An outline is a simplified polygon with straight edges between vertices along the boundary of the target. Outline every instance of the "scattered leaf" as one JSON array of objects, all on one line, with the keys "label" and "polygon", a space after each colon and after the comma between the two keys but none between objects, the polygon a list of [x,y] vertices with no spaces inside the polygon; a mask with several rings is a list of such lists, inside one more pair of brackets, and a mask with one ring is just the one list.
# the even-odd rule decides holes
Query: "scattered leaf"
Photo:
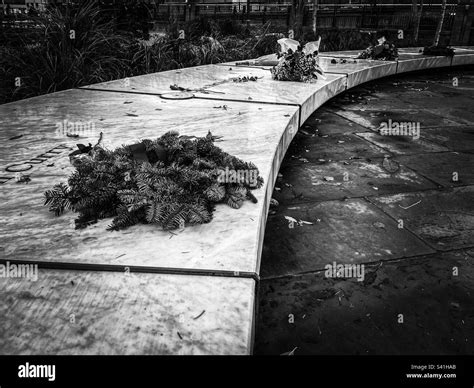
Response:
[{"label": "scattered leaf", "polygon": [[295,352],[298,348],[299,347],[295,347],[294,349],[288,352],[283,353],[280,355],[285,356],[294,356]]},{"label": "scattered leaf", "polygon": [[193,318],[193,320],[197,320],[198,319],[203,315],[205,315],[203,314],[207,311],[205,310],[203,310],[199,315]]}]

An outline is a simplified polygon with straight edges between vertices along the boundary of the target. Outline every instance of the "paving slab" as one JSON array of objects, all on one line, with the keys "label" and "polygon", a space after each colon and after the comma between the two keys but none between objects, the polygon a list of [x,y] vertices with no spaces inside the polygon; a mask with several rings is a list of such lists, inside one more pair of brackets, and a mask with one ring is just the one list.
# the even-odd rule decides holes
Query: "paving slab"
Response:
[{"label": "paving slab", "polygon": [[304,130],[311,131],[311,133],[316,133],[321,136],[343,133],[352,133],[368,131],[368,129],[353,122],[339,115],[333,110],[328,109],[326,107],[319,109],[305,121],[302,127]]},{"label": "paving slab", "polygon": [[[368,109],[390,110],[395,109],[412,109],[413,107],[409,100],[404,99],[408,91],[418,92],[422,87],[418,85],[421,84],[425,87],[424,83],[429,81],[416,82],[423,75],[415,74],[417,75],[409,74],[398,74],[396,77],[392,77],[383,82],[377,80],[368,82],[353,89],[348,90],[331,100],[328,105],[331,105],[335,109],[353,110]],[[443,81],[450,80],[452,83],[452,78],[447,78],[445,74]],[[447,72],[444,69],[443,73]]]},{"label": "paving slab", "polygon": [[283,176],[283,181],[276,184],[279,190],[274,191],[273,196],[282,203],[289,204],[311,201],[323,201],[337,199],[343,199],[347,197],[357,197],[388,193],[397,193],[401,191],[414,191],[438,187],[436,185],[420,175],[401,165],[398,171],[391,173],[383,168],[383,158],[368,160],[353,160],[333,162],[325,162],[320,164],[310,163],[283,165],[280,172]]},{"label": "paving slab", "polygon": [[449,152],[445,153],[440,153],[436,154],[436,159],[428,154],[422,155],[401,156],[396,158],[399,163],[410,168],[420,174],[437,183],[446,187],[453,187],[474,184],[474,155],[466,153]]},{"label": "paving slab", "polygon": [[2,320],[0,331],[0,353],[4,355],[30,355],[34,354],[55,355],[124,355],[235,354],[248,354],[252,345],[252,330],[254,310],[255,284],[253,279],[135,273],[127,273],[45,270],[39,269],[36,281],[23,278],[0,278],[0,287],[2,294],[0,309]]},{"label": "paving slab", "polygon": [[429,191],[417,193],[404,193],[391,196],[371,197],[370,201],[379,206],[388,214],[397,219],[402,219],[404,226],[435,248],[443,251],[474,246],[474,187],[470,186],[440,191]]},{"label": "paving slab", "polygon": [[[458,78],[458,86],[453,86],[453,77],[435,82],[421,82],[417,85],[413,83],[414,86],[409,91],[413,90],[413,93],[407,93],[401,98],[405,101],[413,104],[412,108],[421,108],[425,111],[445,118],[462,125],[471,124],[474,120],[474,115],[471,108],[474,102],[471,94],[466,94],[463,89],[459,89],[459,85],[466,86],[465,80],[461,77]],[[448,97],[450,101],[449,105],[445,102]]]},{"label": "paving slab", "polygon": [[360,125],[373,130],[378,130],[382,122],[388,123],[390,119],[393,122],[399,122],[420,123],[420,129],[422,132],[425,128],[435,126],[452,126],[460,124],[450,118],[446,118],[439,114],[423,109],[418,106],[413,106],[412,109],[397,109],[383,110],[367,108],[358,111],[346,110],[342,110],[338,112],[339,115]]},{"label": "paving slab", "polygon": [[430,142],[435,143],[442,147],[445,147],[453,151],[467,152],[471,153],[474,152],[474,126],[462,126],[464,127],[432,128],[422,133],[422,137],[429,139]]},{"label": "paving slab", "polygon": [[[340,209],[346,204],[364,199],[347,199],[340,201],[325,201],[332,196],[343,199],[344,187],[337,184],[341,178],[323,169],[322,174],[336,178],[319,185],[319,192],[303,197],[316,168],[329,168],[331,164],[304,163],[290,156],[304,149],[305,142],[314,140],[319,132],[328,134],[328,139],[337,133],[337,126],[325,132],[326,122],[332,117],[370,107],[375,112],[396,110],[403,122],[403,110],[416,109],[430,119],[429,126],[422,126],[420,140],[383,136],[366,129],[356,134],[394,155],[391,160],[406,168],[404,162],[415,158],[412,168],[433,164],[429,172],[442,175],[454,167],[463,166],[462,177],[474,164],[470,159],[453,156],[452,150],[470,153],[470,126],[456,120],[444,122],[441,116],[423,110],[432,108],[434,112],[438,105],[430,103],[431,99],[439,99],[441,106],[448,106],[453,99],[474,96],[472,71],[457,69],[402,75],[394,79],[363,85],[331,100],[321,122],[310,117],[304,129],[311,137],[298,135],[289,150],[273,195],[281,204],[272,208],[268,221],[262,261],[259,313],[255,349],[255,354],[280,354],[294,350],[294,354],[473,354],[474,324],[471,298],[474,291],[473,249],[472,187],[444,188],[429,180],[426,186],[408,194],[411,189],[396,184],[390,196],[372,188],[365,199],[376,205],[390,221],[372,222],[373,227],[388,230],[396,223],[397,230],[371,241],[371,210],[352,215]],[[347,252],[379,253],[385,243],[399,241],[401,246],[409,247],[399,232],[399,220],[403,221],[403,229],[426,250],[419,257],[416,250],[402,259],[386,260],[382,263],[357,261],[365,267],[364,282],[356,279],[331,279],[325,276],[325,267],[318,272],[315,262],[348,263],[347,257],[360,257]],[[291,228],[285,216],[312,222]],[[452,85],[453,76],[459,77],[460,83],[456,89]],[[400,312],[404,317],[403,326],[397,322]],[[293,183],[293,175],[301,176],[301,182]],[[380,158],[370,158],[374,164],[382,162]],[[409,104],[412,99],[421,101],[419,105]],[[327,240],[334,250],[325,250]],[[314,160],[311,151],[304,158]],[[320,227],[329,232],[319,234]],[[458,277],[453,274],[455,267],[459,272]],[[327,206],[317,214],[318,207]],[[367,100],[375,96],[381,99]],[[423,99],[430,104],[422,105]]]},{"label": "paving slab", "polygon": [[[427,140],[427,133],[430,133],[431,129],[428,131],[423,131],[421,134],[419,139],[414,139],[413,137],[401,136],[390,136],[382,135],[379,133],[373,133],[366,132],[357,134],[357,136],[363,138],[393,154],[398,155],[408,155],[424,153],[443,152],[449,151],[450,149],[442,144],[445,142],[438,143]],[[440,128],[441,133],[445,133],[456,127]]]},{"label": "paving slab", "polygon": [[[474,250],[438,253],[424,257],[383,263],[382,267],[366,266],[364,282],[360,282],[355,279],[332,279],[324,276],[324,272],[261,281],[259,313],[255,349],[257,355],[278,355],[295,349],[295,355],[431,355],[435,354],[474,355],[474,307],[472,301],[474,290]],[[458,276],[453,276],[453,267],[458,268]],[[403,323],[399,323],[399,314],[403,314]]]},{"label": "paving slab", "polygon": [[[298,108],[293,106],[228,102],[225,110],[216,101],[196,99],[172,101],[162,99],[158,96],[138,95],[75,89],[0,106],[1,117],[0,154],[1,177],[13,178],[0,185],[1,210],[0,241],[2,256],[7,259],[33,260],[137,266],[258,272],[261,247],[266,218],[267,204],[280,163],[298,125]],[[154,225],[137,225],[122,231],[111,232],[106,230],[112,219],[105,219],[84,229],[74,230],[75,213],[69,213],[57,218],[44,205],[44,192],[60,182],[66,182],[73,169],[67,156],[77,143],[96,143],[101,131],[104,135],[104,144],[109,150],[124,144],[131,144],[145,138],[155,138],[173,129],[184,135],[205,136],[210,129],[214,135],[221,136],[223,141],[216,143],[226,152],[255,163],[267,183],[266,187],[253,191],[259,202],[255,205],[248,200],[238,211],[222,204],[217,206],[212,223],[188,227],[174,236]],[[56,134],[57,125],[64,120],[73,123],[90,122],[95,124],[93,130],[78,138],[67,137],[64,133]],[[4,171],[11,166],[31,176],[31,183],[15,183],[15,173]],[[53,148],[59,153],[47,159],[30,161]]]},{"label": "paving slab", "polygon": [[[469,71],[469,67],[464,66],[458,67],[454,66],[448,69],[433,69],[428,72],[420,72],[404,74],[400,74],[393,83],[386,85],[384,82],[384,89],[387,88],[390,90],[393,84],[397,85],[400,90],[402,86],[407,85],[422,93],[426,93],[425,90],[429,91],[454,92],[461,90],[459,86],[466,83],[468,84],[472,84],[473,78],[472,72]],[[453,84],[453,79],[454,77],[458,78],[459,84],[456,88]],[[420,94],[414,94],[415,97]]]},{"label": "paving slab", "polygon": [[[339,264],[349,264],[364,263],[412,256],[434,252],[431,248],[408,231],[398,228],[397,222],[363,199],[355,199],[344,201],[329,201],[321,203],[307,205],[281,206],[268,224],[262,259],[265,263],[261,273],[262,278],[280,276],[324,269],[326,265],[335,262]],[[285,216],[313,223],[300,226],[293,224],[293,229]]]},{"label": "paving slab", "polygon": [[[433,108],[426,109],[426,111],[431,113],[440,115],[445,118],[458,123],[462,125],[468,125],[474,123],[474,113],[471,107],[473,106],[474,100],[470,98],[453,98],[456,102],[456,106],[446,106],[446,104],[443,104],[443,100],[445,101],[446,97],[439,99],[439,106],[435,100],[432,104],[430,104]],[[420,106],[420,102],[413,102],[419,106]]]},{"label": "paving slab", "polygon": [[301,159],[314,163],[319,163],[329,161],[384,157],[387,153],[379,147],[353,134],[342,134],[320,135],[318,130],[314,133],[308,132],[303,128],[298,133],[291,146],[291,150],[288,161],[302,163]]},{"label": "paving slab", "polygon": [[399,110],[409,110],[414,108],[412,103],[402,100],[400,96],[404,93],[395,89],[385,90],[369,89],[368,87],[358,88],[349,90],[333,99],[331,106],[350,111],[362,111],[369,110],[390,111],[394,109]]}]

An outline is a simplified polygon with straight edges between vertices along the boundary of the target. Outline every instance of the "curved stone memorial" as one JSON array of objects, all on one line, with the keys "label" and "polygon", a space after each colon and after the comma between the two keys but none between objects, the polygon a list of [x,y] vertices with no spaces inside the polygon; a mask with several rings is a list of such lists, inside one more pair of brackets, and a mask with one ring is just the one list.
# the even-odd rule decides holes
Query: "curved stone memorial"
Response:
[{"label": "curved stone memorial", "polygon": [[[304,121],[327,100],[349,88],[382,77],[410,71],[470,64],[474,64],[474,49],[458,48],[454,57],[424,56],[415,48],[401,50],[397,61],[354,60],[356,52],[320,53],[320,64],[328,77],[309,84],[271,80],[270,66],[239,66],[234,63],[211,65],[176,70],[102,83],[32,98],[0,106],[0,204],[1,218],[0,229],[1,263],[4,277],[0,279],[2,328],[0,338],[0,354],[250,354],[252,350],[260,260],[269,203],[279,168],[289,144]],[[253,191],[259,203],[247,201],[237,210],[224,205],[217,206],[212,222],[169,233],[153,225],[137,225],[121,231],[110,232],[105,229],[112,219],[105,219],[84,229],[74,230],[74,212],[55,217],[44,205],[43,192],[59,182],[65,182],[73,169],[67,156],[77,143],[95,143],[102,131],[104,146],[112,148],[146,138],[155,138],[173,129],[184,135],[204,136],[210,131],[222,139],[217,145],[225,151],[257,166],[266,182],[262,188]],[[36,279],[7,276],[6,268],[24,264],[39,264]],[[258,81],[234,82],[235,77],[256,76]],[[29,175],[31,182],[17,182],[18,173]],[[79,138],[67,136],[79,128]]]}]

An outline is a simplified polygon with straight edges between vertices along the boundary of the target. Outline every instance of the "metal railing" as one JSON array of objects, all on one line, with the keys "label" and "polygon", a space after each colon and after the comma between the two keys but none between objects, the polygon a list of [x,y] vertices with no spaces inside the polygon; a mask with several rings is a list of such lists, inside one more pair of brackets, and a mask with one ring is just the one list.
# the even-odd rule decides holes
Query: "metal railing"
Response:
[{"label": "metal railing", "polygon": [[[172,20],[183,22],[192,18],[201,16],[222,19],[236,19],[241,21],[262,22],[273,20],[280,24],[289,25],[290,21],[291,6],[287,3],[278,3],[274,1],[267,3],[252,3],[249,9],[247,1],[242,1],[230,3],[187,3],[175,1],[149,6],[150,14],[150,19],[160,24],[165,24]],[[414,20],[410,4],[379,4],[375,6],[367,4],[322,4],[318,6],[317,25],[319,29],[337,28],[341,29],[372,28],[394,29],[399,28],[406,29],[412,27]],[[0,27],[4,32],[34,28],[34,22],[25,13],[0,17]],[[441,12],[439,4],[424,4],[420,26],[421,30],[435,29]],[[456,5],[448,4],[444,26],[444,30],[450,30],[455,16]],[[303,11],[303,24],[308,25],[312,23],[313,4],[306,4]],[[112,14],[118,10],[111,8],[106,11]]]}]

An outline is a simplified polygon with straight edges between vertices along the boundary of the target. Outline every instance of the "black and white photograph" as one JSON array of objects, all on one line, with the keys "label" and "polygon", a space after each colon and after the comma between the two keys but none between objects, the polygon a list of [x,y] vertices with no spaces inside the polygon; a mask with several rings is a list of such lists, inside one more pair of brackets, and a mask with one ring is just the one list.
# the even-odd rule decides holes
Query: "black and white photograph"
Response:
[{"label": "black and white photograph", "polygon": [[[225,368],[288,375],[326,374],[377,386],[474,387],[474,0],[0,0],[0,387],[94,385],[93,369],[100,379],[136,377],[156,371],[199,384],[198,375]],[[318,379],[317,386],[335,386]]]}]

